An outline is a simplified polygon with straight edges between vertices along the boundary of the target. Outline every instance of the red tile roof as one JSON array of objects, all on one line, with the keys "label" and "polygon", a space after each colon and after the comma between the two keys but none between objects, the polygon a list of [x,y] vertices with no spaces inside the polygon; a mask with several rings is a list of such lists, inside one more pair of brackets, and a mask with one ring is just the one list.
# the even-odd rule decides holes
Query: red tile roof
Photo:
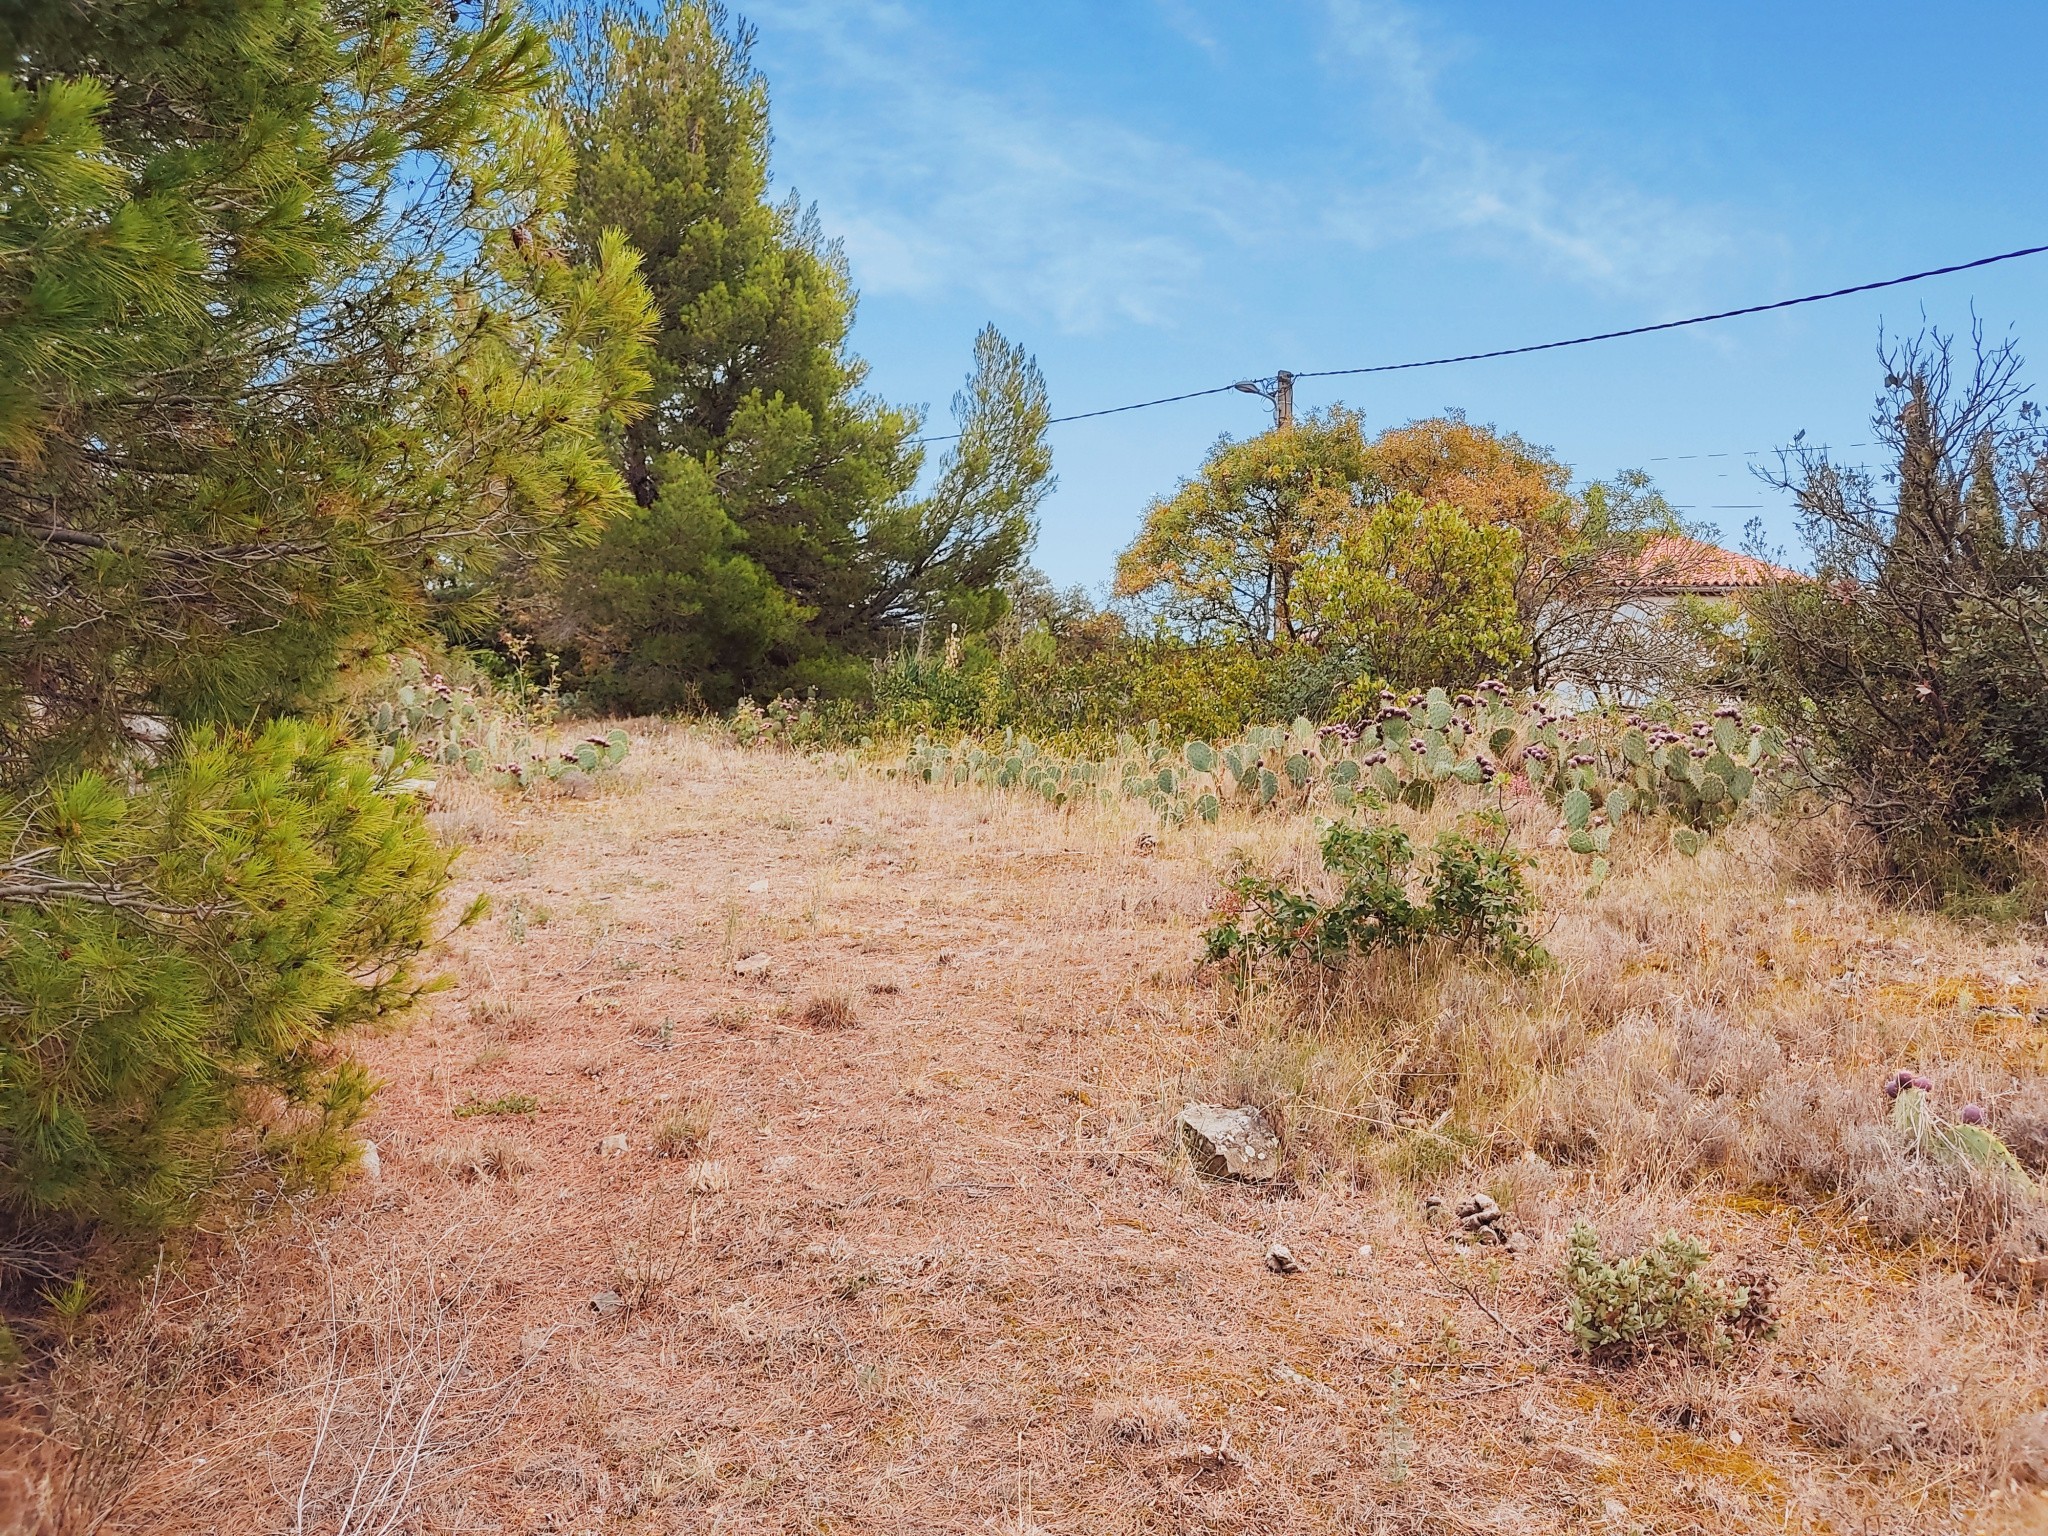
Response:
[{"label": "red tile roof", "polygon": [[1651,538],[1634,563],[1630,586],[1636,591],[1660,595],[1704,595],[1761,587],[1797,574],[1760,559],[1689,538],[1667,535]]}]

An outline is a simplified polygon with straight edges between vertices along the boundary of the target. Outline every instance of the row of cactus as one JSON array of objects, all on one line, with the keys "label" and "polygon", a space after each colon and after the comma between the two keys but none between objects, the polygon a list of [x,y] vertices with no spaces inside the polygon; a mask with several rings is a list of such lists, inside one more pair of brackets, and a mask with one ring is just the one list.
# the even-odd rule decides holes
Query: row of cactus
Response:
[{"label": "row of cactus", "polygon": [[568,740],[558,735],[545,720],[521,713],[496,698],[473,687],[451,683],[416,656],[401,657],[388,695],[363,708],[363,719],[378,746],[376,763],[387,772],[405,756],[422,766],[486,779],[498,787],[522,789],[575,771],[591,776],[616,767],[628,754],[630,738],[618,727]]},{"label": "row of cactus", "polygon": [[1491,682],[1455,696],[1440,688],[1402,698],[1387,692],[1371,720],[1317,727],[1303,717],[1286,727],[1258,726],[1229,742],[1190,741],[1173,749],[1154,727],[1120,736],[1112,755],[1064,758],[1011,731],[995,742],[963,739],[950,747],[920,735],[909,749],[900,773],[928,783],[1022,790],[1059,805],[1081,798],[1144,800],[1168,824],[1217,820],[1227,805],[1251,810],[1404,806],[1426,811],[1444,789],[1520,779],[1558,809],[1565,841],[1603,879],[1615,829],[1667,817],[1675,849],[1693,855],[1785,768],[1785,744],[1775,730],[1745,724],[1734,706],[1693,721],[1607,713],[1572,715]]}]

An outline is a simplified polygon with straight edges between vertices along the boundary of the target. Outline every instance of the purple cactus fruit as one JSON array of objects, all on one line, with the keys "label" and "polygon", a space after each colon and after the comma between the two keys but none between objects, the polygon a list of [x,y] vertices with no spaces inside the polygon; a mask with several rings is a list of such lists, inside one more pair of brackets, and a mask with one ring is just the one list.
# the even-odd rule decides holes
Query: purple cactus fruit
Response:
[{"label": "purple cactus fruit", "polygon": [[1962,1123],[1975,1126],[1984,1125],[1987,1114],[1981,1105],[1970,1103],[1961,1107],[1957,1115]]},{"label": "purple cactus fruit", "polygon": [[1924,1092],[1931,1092],[1934,1086],[1931,1080],[1925,1077],[1917,1075],[1911,1078],[1907,1086],[1918,1089]]}]

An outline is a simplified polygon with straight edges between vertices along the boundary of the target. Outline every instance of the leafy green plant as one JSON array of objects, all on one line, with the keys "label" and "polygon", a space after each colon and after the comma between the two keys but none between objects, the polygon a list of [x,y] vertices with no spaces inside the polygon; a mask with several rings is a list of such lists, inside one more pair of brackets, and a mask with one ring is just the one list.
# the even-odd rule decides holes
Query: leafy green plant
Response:
[{"label": "leafy green plant", "polygon": [[[1205,934],[1205,953],[1212,962],[1275,958],[1333,965],[1361,952],[1440,937],[1522,968],[1541,962],[1544,953],[1525,927],[1530,898],[1523,871],[1530,859],[1501,843],[1489,845],[1452,831],[1438,837],[1423,899],[1411,895],[1416,859],[1410,838],[1396,827],[1339,822],[1325,829],[1320,849],[1324,868],[1344,879],[1339,893],[1330,901],[1245,873],[1232,880],[1217,922]],[[1505,832],[1497,818],[1491,828]]]},{"label": "leafy green plant", "polygon": [[1642,1253],[1612,1261],[1603,1257],[1597,1230],[1581,1221],[1570,1232],[1563,1282],[1567,1292],[1567,1323],[1577,1348],[1588,1357],[1614,1359],[1668,1350],[1690,1349],[1710,1358],[1725,1354],[1732,1341],[1731,1329],[1749,1313],[1751,1298],[1748,1287],[1724,1283],[1703,1273],[1711,1255],[1704,1242],[1672,1232],[1659,1233]]}]

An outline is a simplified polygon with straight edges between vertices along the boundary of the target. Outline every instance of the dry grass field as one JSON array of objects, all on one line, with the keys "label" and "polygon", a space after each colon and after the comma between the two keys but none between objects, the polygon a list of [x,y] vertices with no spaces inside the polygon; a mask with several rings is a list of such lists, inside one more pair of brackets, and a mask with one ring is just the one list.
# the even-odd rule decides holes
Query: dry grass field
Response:
[{"label": "dry grass field", "polygon": [[[707,732],[638,726],[633,758],[585,797],[510,799],[451,783],[435,816],[463,854],[458,898],[488,890],[495,909],[444,957],[458,985],[365,1054],[385,1086],[366,1129],[379,1166],[332,1195],[285,1200],[198,1243],[84,1320],[56,1375],[18,1385],[7,1455],[20,1527],[169,1533],[910,1532],[1917,1532],[2038,1529],[2048,1466],[2048,1321],[2033,1204],[1914,1164],[1886,1130],[1888,1072],[1924,1072],[1944,1105],[1976,1099],[2025,1157],[2048,1150],[2048,953],[1826,885],[1826,834],[1741,826],[1694,861],[1636,848],[1590,897],[1575,859],[1547,851],[1535,874],[1550,968],[1519,978],[1440,953],[1360,967],[1346,979],[1237,987],[1197,966],[1200,930],[1235,859],[1308,878],[1315,829],[1305,816],[1160,830],[1141,806],[1058,810],[1014,796],[900,783],[856,764],[734,749]],[[1769,1274],[1778,1329],[1720,1358],[1587,1363],[1561,1326],[1563,1237],[1581,1219],[1623,1250],[1668,1227],[1704,1236],[1720,1270]],[[1186,1100],[1259,1104],[1283,1132],[1286,1174],[1260,1188],[1199,1178],[1169,1128]],[[1495,1197],[1529,1240],[1519,1251],[1461,1246],[1424,1218],[1425,1198]],[[1525,840],[1551,825],[1540,805],[1509,804]],[[1277,1239],[1299,1272],[1267,1268]]]}]

